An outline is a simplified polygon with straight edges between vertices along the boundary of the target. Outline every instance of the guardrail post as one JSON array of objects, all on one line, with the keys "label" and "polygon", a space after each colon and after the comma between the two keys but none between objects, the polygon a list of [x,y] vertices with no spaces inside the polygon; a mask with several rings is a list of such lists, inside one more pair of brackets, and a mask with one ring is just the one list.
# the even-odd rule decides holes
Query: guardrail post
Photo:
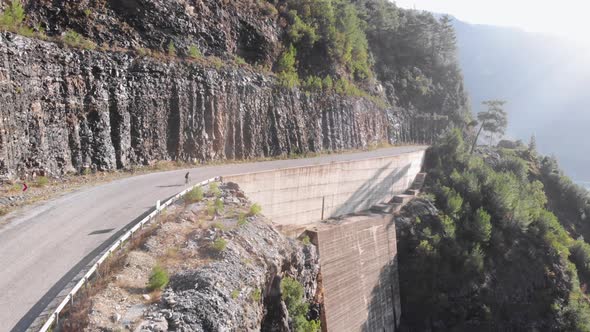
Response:
[{"label": "guardrail post", "polygon": [[157,200],[156,203],[156,210],[160,210],[160,200]]}]

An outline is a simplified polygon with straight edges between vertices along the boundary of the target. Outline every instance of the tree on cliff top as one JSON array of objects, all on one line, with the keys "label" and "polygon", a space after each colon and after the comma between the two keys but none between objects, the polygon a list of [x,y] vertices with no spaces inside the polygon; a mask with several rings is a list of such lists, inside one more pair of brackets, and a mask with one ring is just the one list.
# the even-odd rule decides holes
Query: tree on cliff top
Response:
[{"label": "tree on cliff top", "polygon": [[471,151],[472,154],[482,131],[487,131],[490,135],[490,145],[493,138],[494,134],[498,134],[502,135],[504,134],[508,124],[507,113],[504,111],[503,106],[507,102],[500,100],[489,100],[482,103],[488,107],[488,110],[483,112],[479,112],[477,116],[480,123],[480,128],[474,139]]}]

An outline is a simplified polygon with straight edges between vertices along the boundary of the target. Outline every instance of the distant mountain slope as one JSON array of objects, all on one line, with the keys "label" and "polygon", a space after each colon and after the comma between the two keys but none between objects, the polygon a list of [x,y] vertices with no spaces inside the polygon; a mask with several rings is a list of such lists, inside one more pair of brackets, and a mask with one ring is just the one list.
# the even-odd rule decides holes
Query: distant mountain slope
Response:
[{"label": "distant mountain slope", "polygon": [[508,101],[507,109],[510,117],[509,135],[527,141],[532,134],[536,134],[539,151],[548,154],[555,154],[565,170],[572,178],[580,180],[590,180],[590,110],[588,98],[590,83],[590,52],[570,43],[552,37],[527,32],[512,28],[468,24],[455,19],[453,23],[457,32],[460,57],[467,89],[471,96],[474,112],[482,110],[481,101],[489,99],[504,99]]}]

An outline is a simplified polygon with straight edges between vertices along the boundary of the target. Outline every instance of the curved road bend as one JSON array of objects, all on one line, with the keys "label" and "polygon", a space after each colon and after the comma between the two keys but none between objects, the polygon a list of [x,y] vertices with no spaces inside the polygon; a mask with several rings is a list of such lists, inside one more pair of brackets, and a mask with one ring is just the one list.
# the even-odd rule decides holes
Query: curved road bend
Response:
[{"label": "curved road bend", "polygon": [[[43,310],[48,303],[101,251],[109,244],[111,239],[125,230],[127,225],[152,208],[158,199],[162,200],[183,190],[186,169],[131,177],[94,187],[86,188],[36,206],[30,207],[0,229],[0,331],[24,331]],[[193,184],[217,176],[321,164],[337,161],[357,160],[394,155],[420,150],[426,148],[413,146],[389,148],[365,152],[330,155],[306,159],[284,160],[202,167],[190,169]]]}]

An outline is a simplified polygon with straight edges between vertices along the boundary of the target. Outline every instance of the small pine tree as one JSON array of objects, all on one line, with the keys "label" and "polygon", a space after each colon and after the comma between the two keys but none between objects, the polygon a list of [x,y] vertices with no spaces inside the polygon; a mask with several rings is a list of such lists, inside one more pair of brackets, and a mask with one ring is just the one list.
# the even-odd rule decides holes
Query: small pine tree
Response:
[{"label": "small pine tree", "polygon": [[532,152],[535,151],[536,151],[537,147],[536,139],[535,135],[532,135],[530,139],[529,146],[528,145],[528,150]]},{"label": "small pine tree", "polygon": [[169,277],[168,273],[165,269],[160,266],[155,266],[153,269],[149,279],[148,286],[149,289],[154,290],[161,290],[167,285],[169,281]]}]

